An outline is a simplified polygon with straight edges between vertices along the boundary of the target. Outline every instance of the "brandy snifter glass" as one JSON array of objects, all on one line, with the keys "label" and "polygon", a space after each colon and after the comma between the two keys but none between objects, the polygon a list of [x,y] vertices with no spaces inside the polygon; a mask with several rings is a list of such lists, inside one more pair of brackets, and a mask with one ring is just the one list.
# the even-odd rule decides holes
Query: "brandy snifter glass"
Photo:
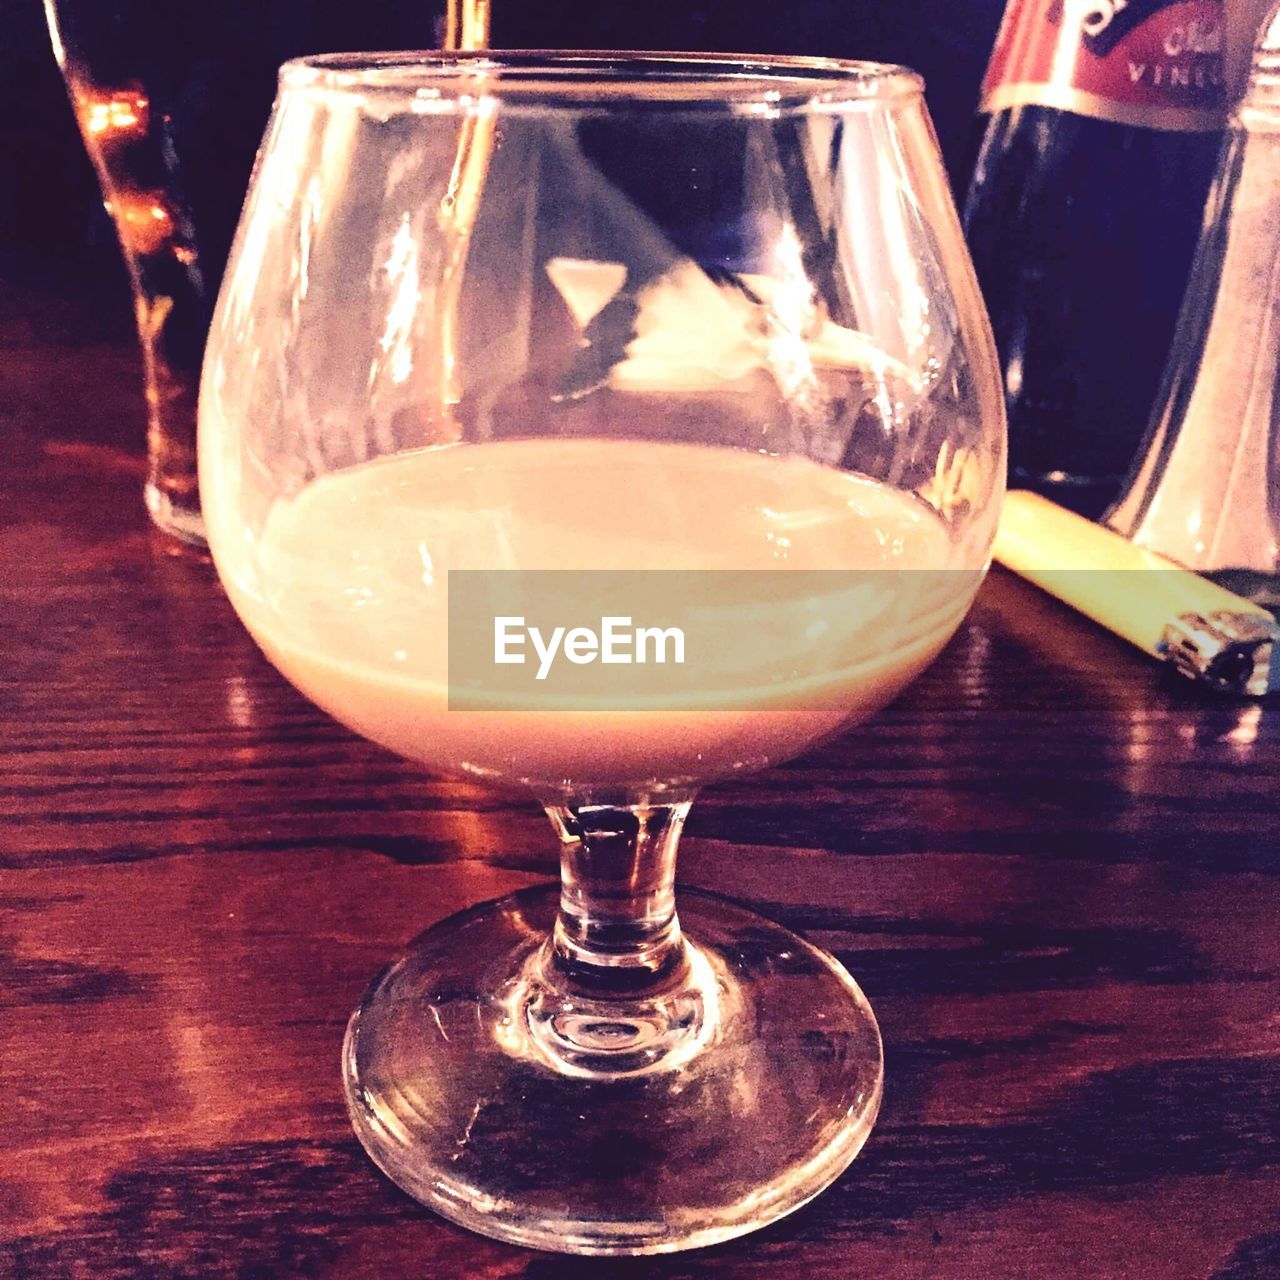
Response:
[{"label": "brandy snifter glass", "polygon": [[474,907],[429,929],[378,977],[350,1021],[342,1064],[352,1123],[370,1155],[398,1185],[445,1216],[486,1234],[540,1248],[590,1254],[652,1253],[714,1243],[771,1222],[817,1194],[854,1160],[876,1117],[882,1086],[881,1038],[866,998],[836,958],[754,911],[705,893],[674,893],[677,840],[698,787],[789,759],[870,716],[933,659],[959,624],[986,567],[1004,478],[1004,419],[991,337],[915,75],[897,66],[667,54],[338,55],[287,63],[213,325],[200,397],[200,484],[212,553],[233,605],[270,660],[312,701],[358,733],[431,769],[527,787],[547,811],[561,852],[561,884]]}]

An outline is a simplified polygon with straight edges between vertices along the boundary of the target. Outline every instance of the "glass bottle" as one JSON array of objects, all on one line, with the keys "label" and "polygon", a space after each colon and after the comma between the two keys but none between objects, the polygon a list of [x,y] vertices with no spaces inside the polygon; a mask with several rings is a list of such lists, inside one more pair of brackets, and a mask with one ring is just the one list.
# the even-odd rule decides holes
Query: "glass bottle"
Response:
[{"label": "glass bottle", "polygon": [[1224,0],[1128,0],[1010,0],[982,89],[982,138],[964,209],[964,224],[1000,353],[1009,426],[1010,480],[1095,519],[1113,502],[1139,445],[1157,393],[1189,273],[1227,113],[1222,74]]},{"label": "glass bottle", "polygon": [[1191,278],[1157,406],[1138,463],[1106,521],[1119,532],[1265,603],[1280,602],[1280,342],[1280,8],[1275,8],[1265,25],[1256,47],[1250,79],[1223,146]]}]

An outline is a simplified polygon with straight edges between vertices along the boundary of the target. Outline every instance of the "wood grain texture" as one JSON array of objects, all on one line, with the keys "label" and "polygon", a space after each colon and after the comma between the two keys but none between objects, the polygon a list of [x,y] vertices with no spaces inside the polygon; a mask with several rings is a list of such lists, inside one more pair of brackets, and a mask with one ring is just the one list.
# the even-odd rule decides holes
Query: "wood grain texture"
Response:
[{"label": "wood grain texture", "polygon": [[694,809],[680,878],[745,899],[835,950],[864,985],[882,1021],[889,1070],[885,1110],[865,1153],[830,1191],[788,1220],[733,1244],[670,1259],[609,1262],[542,1255],[475,1238],[422,1210],[375,1172],[348,1132],[336,1065],[344,1020],[372,973],[418,930],[458,908],[551,876],[555,859],[545,820],[525,797],[423,775],[326,721],[276,676],[238,626],[207,565],[171,555],[147,530],[140,499],[141,406],[133,357],[72,305],[0,290],[0,1080],[0,1276],[49,1277],[637,1280],[1038,1277],[1236,1280],[1280,1277],[1280,835],[1279,709],[1205,699],[1015,579],[996,573],[945,656],[872,726],[788,767],[708,791]]}]

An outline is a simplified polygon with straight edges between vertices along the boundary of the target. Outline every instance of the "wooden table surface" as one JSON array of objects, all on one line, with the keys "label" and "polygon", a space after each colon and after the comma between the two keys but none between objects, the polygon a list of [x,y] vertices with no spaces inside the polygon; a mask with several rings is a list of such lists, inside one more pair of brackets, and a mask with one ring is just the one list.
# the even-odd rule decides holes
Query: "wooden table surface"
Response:
[{"label": "wooden table surface", "polygon": [[1103,1278],[1250,1280],[1280,1276],[1280,708],[1206,699],[1014,578],[994,572],[968,622],[933,669],[870,726],[807,759],[703,794],[682,853],[681,882],[730,892],[834,949],[866,989],[880,1018],[888,1055],[886,1105],[865,1152],[833,1188],[791,1218],[727,1246],[658,1260],[567,1259],[497,1244],[448,1225],[398,1192],[366,1160],[345,1122],[337,1064],[343,1024],[370,976],[421,928],[458,908],[553,875],[550,828],[529,799],[424,775],[328,722],[267,665],[239,626],[207,565],[168,554],[142,516],[137,356],[77,302],[10,288],[0,300],[0,1277],[655,1278]]}]

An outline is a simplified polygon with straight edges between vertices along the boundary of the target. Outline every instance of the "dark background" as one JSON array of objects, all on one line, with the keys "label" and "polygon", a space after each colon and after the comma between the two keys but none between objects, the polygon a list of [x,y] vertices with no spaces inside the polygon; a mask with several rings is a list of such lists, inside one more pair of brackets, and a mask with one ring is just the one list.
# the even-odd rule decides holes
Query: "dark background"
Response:
[{"label": "dark background", "polygon": [[[926,76],[930,106],[953,180],[963,181],[979,84],[1003,5],[1001,0],[785,0],[765,4],[728,0],[589,0],[494,0],[493,41],[496,47],[646,48],[830,55],[909,63]],[[128,299],[119,254],[55,64],[40,0],[9,0],[0,37],[0,277],[66,292],[93,288],[105,301],[104,325],[128,324]],[[290,3],[312,12],[327,0],[175,0],[158,8],[174,23],[227,22],[249,44],[271,8],[277,28],[288,21]],[[347,0],[342,18],[357,45],[362,31],[376,29],[379,9],[397,0]],[[115,0],[59,0],[65,12],[85,6],[110,8]],[[414,0],[429,8],[433,0]]]}]

